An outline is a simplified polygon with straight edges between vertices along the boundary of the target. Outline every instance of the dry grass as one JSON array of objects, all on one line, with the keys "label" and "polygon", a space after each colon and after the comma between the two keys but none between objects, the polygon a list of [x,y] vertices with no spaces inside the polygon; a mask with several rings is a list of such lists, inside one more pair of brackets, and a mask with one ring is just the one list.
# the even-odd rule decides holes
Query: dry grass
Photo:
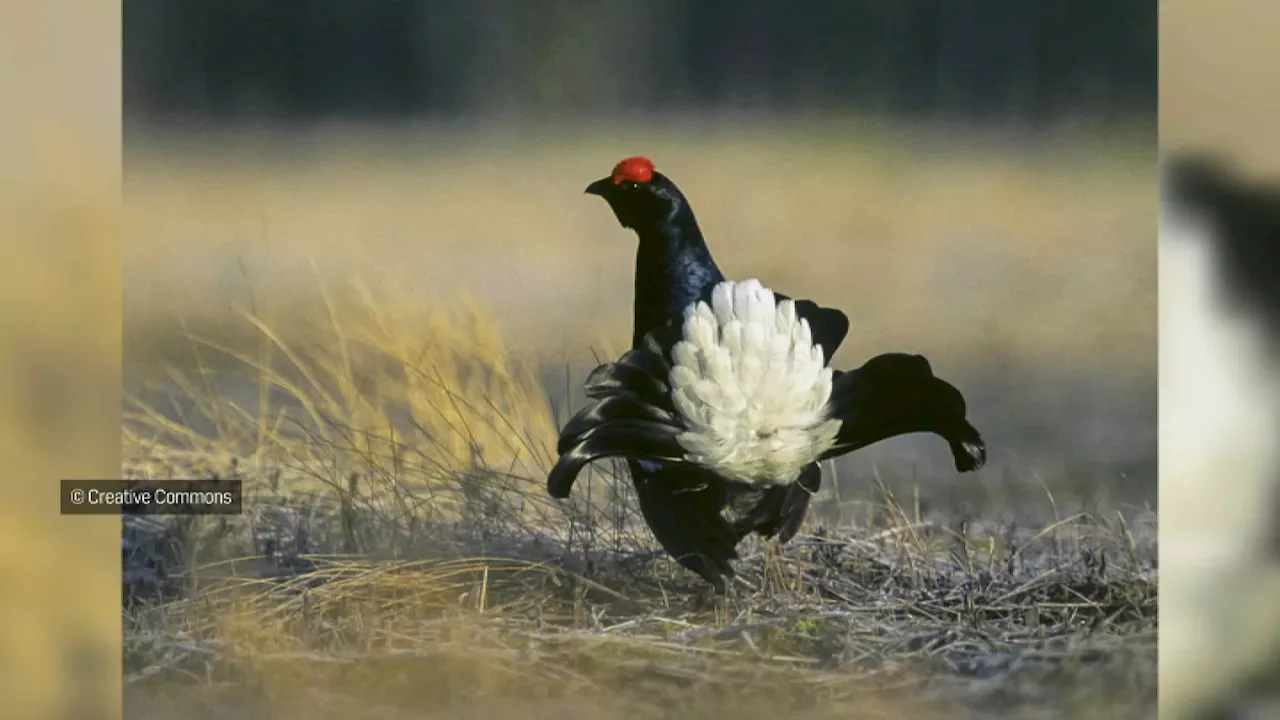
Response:
[{"label": "dry grass", "polygon": [[[193,599],[138,613],[141,628],[127,637],[128,687],[135,702],[158,695],[241,696],[248,707],[291,705],[344,697],[349,705],[374,700],[396,715],[466,712],[491,701],[603,703],[642,717],[696,716],[786,708],[824,718],[841,709],[862,717],[893,717],[954,706],[953,715],[1082,717],[1105,707],[1112,715],[1137,716],[1154,702],[1154,589],[1111,547],[1120,564],[1103,568],[1067,554],[1041,560],[1032,549],[1006,569],[1008,549],[967,569],[964,560],[911,547],[896,531],[868,537],[809,539],[782,558],[757,551],[743,562],[746,578],[761,585],[720,605],[703,601],[683,583],[654,572],[636,578],[617,566],[585,578],[544,563],[497,558],[379,563],[314,557],[304,573],[284,580],[226,579],[230,568],[208,568]],[[1114,540],[1112,528],[1097,533]]]},{"label": "dry grass", "polygon": [[[135,396],[126,424],[125,465],[133,476],[239,476],[253,497],[240,518],[185,518],[159,526],[130,521],[136,597],[126,619],[126,704],[131,717],[490,717],[503,712],[535,717],[766,717],[928,717],[934,714],[1024,717],[1080,717],[1105,709],[1113,716],[1149,713],[1155,689],[1154,527],[1128,527],[1123,519],[1074,515],[1036,532],[992,520],[928,519],[885,487],[861,527],[816,528],[786,548],[749,543],[732,597],[720,602],[658,550],[641,524],[627,484],[601,468],[563,505],[547,500],[542,483],[558,415],[533,369],[514,359],[489,315],[475,305],[468,313],[418,312],[399,295],[355,285],[321,291],[324,302],[289,312],[287,329],[245,309],[221,342],[191,331],[184,339],[192,365],[168,368],[161,408]],[[145,570],[147,559],[171,573],[167,579]]]},{"label": "dry grass", "polygon": [[[287,484],[289,491],[345,486],[350,472],[357,471],[378,489],[412,490],[436,487],[478,467],[499,468],[509,477],[528,477],[547,467],[556,430],[535,368],[512,358],[494,327],[475,305],[458,312],[402,313],[392,309],[408,307],[388,299],[388,291],[357,283],[334,294],[322,289],[324,304],[310,315],[290,314],[289,332],[280,332],[250,309],[239,310],[240,321],[262,340],[239,348],[194,333],[186,336],[194,366],[187,370],[170,367],[152,390],[167,400],[163,409],[136,401],[126,429],[127,456],[140,467],[164,460],[165,450],[177,447],[204,457],[236,457],[256,468],[281,467],[293,473]],[[454,519],[461,499],[434,496],[414,499]],[[165,466],[156,473],[174,472]]]}]

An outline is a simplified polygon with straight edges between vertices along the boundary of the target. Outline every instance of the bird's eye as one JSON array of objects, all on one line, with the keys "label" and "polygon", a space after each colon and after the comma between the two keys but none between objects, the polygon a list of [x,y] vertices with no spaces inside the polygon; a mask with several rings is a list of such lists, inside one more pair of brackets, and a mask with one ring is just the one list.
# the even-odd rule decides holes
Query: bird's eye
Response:
[{"label": "bird's eye", "polygon": [[638,185],[635,181],[629,180],[625,180],[622,185],[624,189],[628,190],[632,190],[637,189]]}]

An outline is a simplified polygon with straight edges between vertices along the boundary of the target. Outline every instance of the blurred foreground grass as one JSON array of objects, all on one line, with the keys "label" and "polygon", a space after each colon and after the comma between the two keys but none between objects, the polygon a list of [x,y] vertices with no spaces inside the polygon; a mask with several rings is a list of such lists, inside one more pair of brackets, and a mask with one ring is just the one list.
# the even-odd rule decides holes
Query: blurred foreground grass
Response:
[{"label": "blurred foreground grass", "polygon": [[42,717],[54,712],[85,713],[119,704],[119,616],[115,601],[119,578],[116,550],[100,539],[118,537],[119,518],[57,516],[57,479],[73,477],[111,477],[118,473],[120,453],[120,334],[118,252],[119,213],[111,201],[55,176],[37,179],[36,188],[0,181],[0,226],[5,227],[6,241],[0,244],[0,281],[4,298],[0,307],[0,413],[0,456],[4,456],[4,502],[0,504],[0,614],[5,618],[0,635],[0,689],[10,718]]},{"label": "blurred foreground grass", "polygon": [[108,4],[86,3],[51,10],[49,3],[7,2],[0,25],[0,88],[5,108],[0,115],[0,348],[0,454],[3,458],[4,502],[0,503],[0,686],[5,717],[117,717],[120,700],[118,517],[58,517],[57,479],[68,477],[110,477],[120,472],[121,351],[119,47],[100,35],[119,31],[119,11]]}]

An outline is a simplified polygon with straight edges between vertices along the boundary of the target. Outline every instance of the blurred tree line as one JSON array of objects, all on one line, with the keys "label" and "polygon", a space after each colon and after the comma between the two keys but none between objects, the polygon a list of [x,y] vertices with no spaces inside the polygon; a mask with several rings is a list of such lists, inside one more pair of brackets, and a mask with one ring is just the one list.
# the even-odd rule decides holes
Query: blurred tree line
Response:
[{"label": "blurred tree line", "polygon": [[611,0],[124,0],[126,110],[131,117],[154,119],[179,116],[289,118],[420,116],[455,118],[567,115],[601,117],[633,112],[675,112],[730,108],[777,112],[844,110],[978,119],[1011,116],[1038,119],[1069,111],[1107,116],[1138,114],[1153,118],[1156,106],[1157,0]]}]

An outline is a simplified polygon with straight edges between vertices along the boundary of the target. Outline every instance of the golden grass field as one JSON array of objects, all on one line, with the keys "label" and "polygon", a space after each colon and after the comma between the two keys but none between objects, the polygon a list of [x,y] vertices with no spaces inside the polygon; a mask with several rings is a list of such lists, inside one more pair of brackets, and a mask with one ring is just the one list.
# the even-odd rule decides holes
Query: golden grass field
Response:
[{"label": "golden grass field", "polygon": [[[958,151],[931,132],[909,138],[865,123],[838,124],[559,135],[339,129],[302,140],[264,136],[158,137],[131,146],[126,174],[125,316],[126,472],[154,478],[213,473],[244,478],[254,497],[245,519],[171,524],[160,542],[181,566],[197,566],[171,601],[132,608],[126,621],[126,707],[142,718],[209,706],[216,716],[406,716],[489,717],[505,708],[587,717],[743,715],[918,717],[961,703],[976,713],[1083,712],[1101,702],[1141,711],[1154,695],[1153,496],[1141,486],[1122,491],[1124,465],[1152,453],[1154,341],[1154,233],[1149,145],[1139,137],[1073,137],[1011,149],[977,137]],[[974,417],[992,433],[994,468],[976,481],[957,481],[936,447],[898,443],[905,481],[847,466],[821,499],[804,540],[786,548],[744,547],[743,588],[727,602],[711,603],[683,571],[659,555],[612,471],[593,472],[568,504],[551,503],[542,487],[557,428],[594,353],[615,354],[628,339],[633,242],[581,188],[632,152],[649,154],[687,190],[724,269],[846,309],[855,327],[836,362],[851,365],[891,348],[927,353],[942,374],[970,383]],[[1000,494],[1014,492],[1037,506],[1043,530],[1017,529],[997,509]],[[1072,496],[1073,467],[1095,473]],[[993,699],[1001,682],[1017,688],[1015,702]],[[971,632],[945,618],[970,618]]]}]

